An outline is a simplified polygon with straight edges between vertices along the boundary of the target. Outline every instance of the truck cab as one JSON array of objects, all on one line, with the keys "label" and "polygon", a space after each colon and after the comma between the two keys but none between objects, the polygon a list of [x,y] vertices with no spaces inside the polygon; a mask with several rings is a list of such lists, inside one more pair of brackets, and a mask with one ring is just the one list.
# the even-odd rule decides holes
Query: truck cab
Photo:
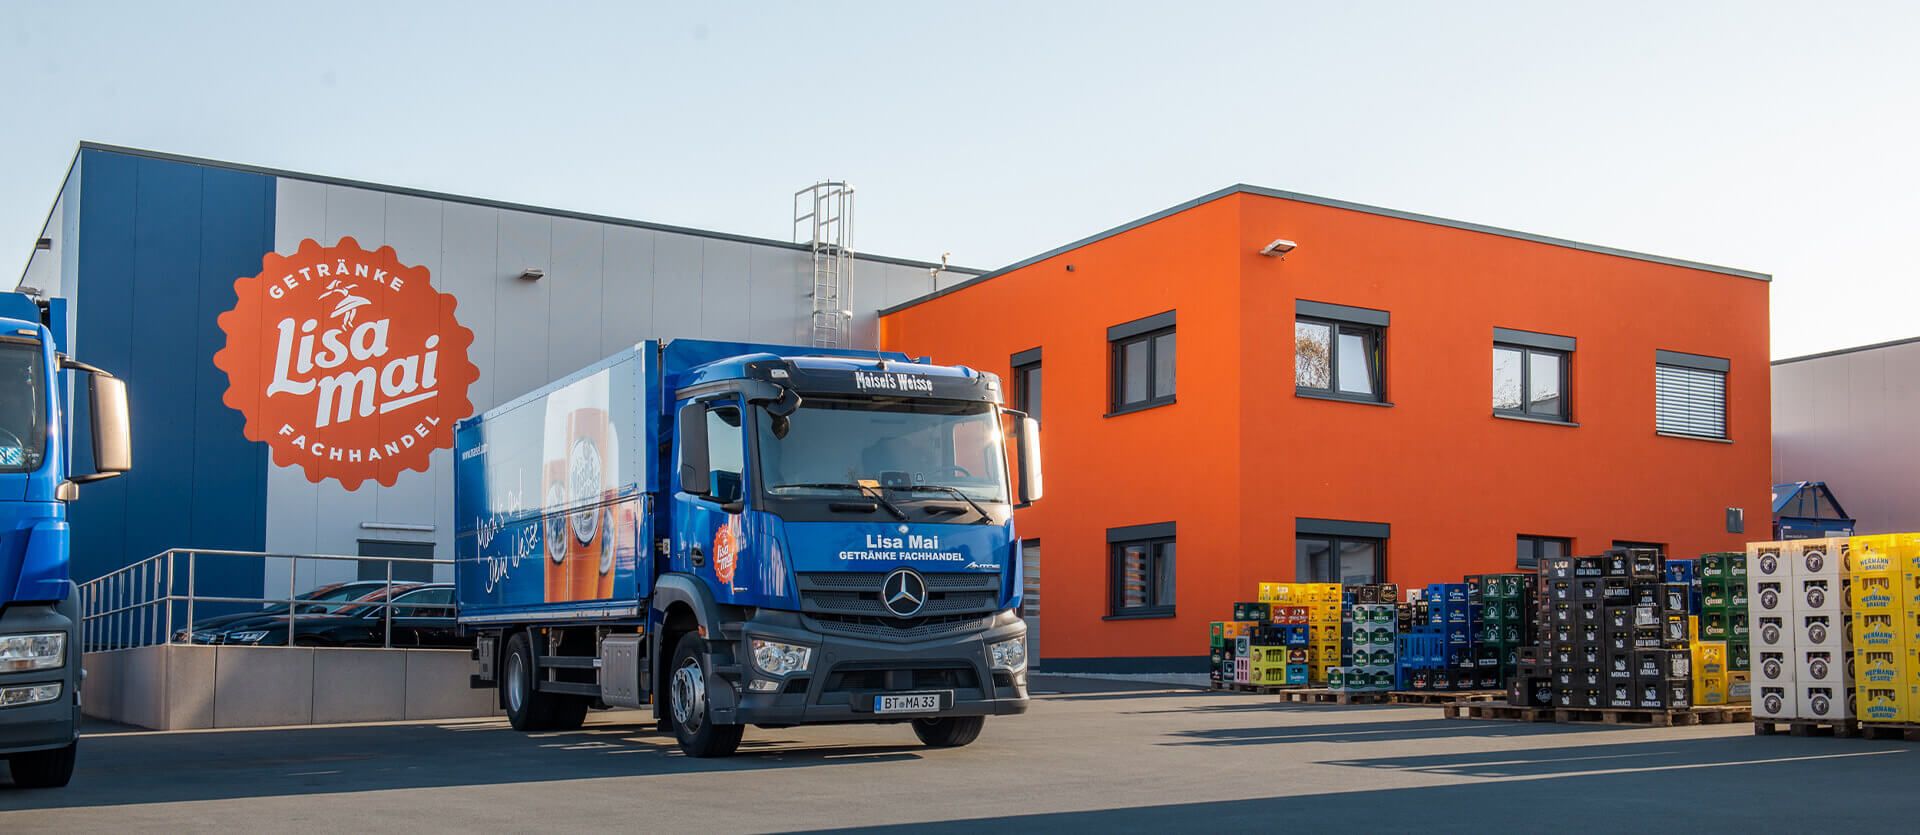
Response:
[{"label": "truck cab", "polygon": [[[1019,617],[1021,558],[1011,508],[1041,494],[1037,422],[1004,407],[998,378],[963,366],[938,366],[897,354],[682,340],[637,347],[636,387],[658,399],[621,418],[622,394],[571,400],[615,408],[565,408],[566,436],[541,468],[590,485],[551,495],[550,508],[598,487],[602,511],[548,518],[533,538],[565,538],[564,556],[539,562],[545,573],[568,573],[567,588],[610,590],[605,601],[571,595],[570,617],[609,612],[589,636],[563,618],[523,619],[530,634],[516,642],[512,628],[481,636],[478,686],[497,685],[510,717],[530,728],[575,724],[586,703],[650,707],[690,755],[731,754],[746,725],[907,722],[927,745],[950,746],[972,742],[987,718],[1026,710],[1026,623]],[[588,566],[565,566],[575,544],[593,539],[602,525],[615,532],[594,554],[610,580],[583,583]],[[484,444],[490,456],[496,441],[464,423],[456,434],[456,453]],[[490,615],[462,591],[462,619]],[[634,484],[599,474],[631,466]],[[587,377],[556,383],[554,397]]]},{"label": "truck cab", "polygon": [[[0,756],[8,760],[16,786],[64,786],[71,778],[77,747],[82,672],[77,593],[70,577],[70,541],[65,505],[78,497],[80,483],[118,475],[131,467],[124,383],[101,370],[68,358],[60,351],[64,329],[63,304],[18,293],[0,293]],[[89,374],[94,473],[72,474],[66,369]]]}]

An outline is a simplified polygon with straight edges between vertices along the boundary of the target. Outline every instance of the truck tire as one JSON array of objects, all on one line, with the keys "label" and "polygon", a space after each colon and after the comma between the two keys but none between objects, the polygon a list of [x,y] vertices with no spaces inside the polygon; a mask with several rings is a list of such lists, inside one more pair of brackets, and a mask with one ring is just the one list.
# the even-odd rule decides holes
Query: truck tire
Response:
[{"label": "truck tire", "polygon": [[540,692],[536,688],[531,640],[526,632],[519,632],[508,641],[503,673],[500,679],[502,698],[511,726],[520,731],[570,730],[579,728],[583,724],[588,706],[588,699],[572,695]]},{"label": "truck tire", "polygon": [[676,643],[668,683],[669,709],[667,713],[680,749],[688,756],[702,758],[731,756],[738,749],[745,726],[716,724],[712,720],[711,702],[706,695],[706,681],[713,664],[706,641],[695,634],[688,633]]},{"label": "truck tire", "polygon": [[76,761],[77,741],[62,748],[10,755],[8,759],[14,783],[18,788],[54,788],[67,786],[70,781]]},{"label": "truck tire", "polygon": [[927,746],[939,748],[966,746],[976,740],[984,726],[985,717],[971,716],[913,720],[912,727],[917,737]]}]

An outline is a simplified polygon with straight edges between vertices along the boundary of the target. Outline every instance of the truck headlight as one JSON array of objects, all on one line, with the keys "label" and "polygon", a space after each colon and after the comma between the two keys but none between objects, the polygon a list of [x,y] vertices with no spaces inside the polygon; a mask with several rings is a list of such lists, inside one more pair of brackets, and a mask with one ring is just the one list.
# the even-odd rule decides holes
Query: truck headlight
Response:
[{"label": "truck headlight", "polygon": [[61,683],[48,683],[0,688],[0,708],[50,702],[58,699],[61,693]]},{"label": "truck headlight", "polygon": [[758,639],[751,639],[750,644],[755,666],[766,675],[780,677],[805,671],[810,667],[812,647]]},{"label": "truck headlight", "polygon": [[48,633],[22,634],[0,636],[0,672],[16,672],[59,668],[65,664],[65,633]]},{"label": "truck headlight", "polygon": [[268,631],[242,631],[228,634],[228,641],[234,643],[258,643],[268,635]]},{"label": "truck headlight", "polygon": [[1015,671],[1025,668],[1027,661],[1026,637],[1021,637],[988,645],[992,669]]}]

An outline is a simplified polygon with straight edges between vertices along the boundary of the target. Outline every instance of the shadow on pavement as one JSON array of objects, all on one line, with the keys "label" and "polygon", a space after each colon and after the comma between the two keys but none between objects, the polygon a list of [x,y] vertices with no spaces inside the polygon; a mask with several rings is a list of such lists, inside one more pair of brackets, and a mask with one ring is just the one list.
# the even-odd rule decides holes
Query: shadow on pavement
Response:
[{"label": "shadow on pavement", "polygon": [[918,759],[923,748],[905,725],[898,726],[902,745],[806,746],[779,731],[749,731],[736,757],[721,759],[694,759],[681,755],[671,734],[657,732],[653,722],[616,724],[603,720],[574,731],[527,734],[512,730],[502,721],[189,732],[136,732],[114,725],[83,737],[74,782],[64,789],[24,790],[13,788],[10,776],[0,782],[0,810],[63,808],[272,796],[712,772],[744,772]]},{"label": "shadow on pavement", "polygon": [[1364,722],[1191,730],[1172,734],[1178,741],[1160,744],[1180,746],[1230,746],[1302,743],[1346,743],[1404,741],[1443,738],[1505,738],[1632,730],[1627,726],[1588,724],[1539,724],[1450,719]]},{"label": "shadow on pavement", "polygon": [[[1549,749],[1341,761],[1326,764],[1458,775],[1478,779],[1453,785],[1343,792],[970,819],[835,831],[941,833],[997,831],[1099,832],[1276,831],[1286,822],[1323,821],[1358,831],[1483,832],[1497,830],[1576,832],[1785,831],[1912,831],[1915,802],[1911,790],[1920,771],[1920,751],[1898,744],[1877,746],[1861,741],[1739,736]],[[1831,801],[1841,798],[1883,798],[1879,803]]]}]

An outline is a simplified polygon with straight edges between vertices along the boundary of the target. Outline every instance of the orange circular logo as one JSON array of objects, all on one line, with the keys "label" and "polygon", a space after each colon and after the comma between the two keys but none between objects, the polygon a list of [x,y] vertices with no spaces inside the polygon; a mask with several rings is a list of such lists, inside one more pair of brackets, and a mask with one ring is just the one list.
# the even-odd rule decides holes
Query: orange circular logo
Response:
[{"label": "orange circular logo", "polygon": [[728,521],[717,528],[713,545],[714,568],[717,579],[724,584],[731,585],[736,572],[739,550],[741,543],[741,517],[737,515],[730,515]]},{"label": "orange circular logo", "polygon": [[217,320],[228,341],[213,359],[230,380],[223,402],[245,415],[245,437],[269,444],[275,464],[301,467],[310,482],[337,479],[349,491],[370,479],[391,487],[404,470],[427,471],[432,450],[453,446],[453,422],[473,412],[468,390],[480,373],[467,357],[474,337],[455,317],[456,299],[433,289],[426,267],[402,265],[391,246],[368,253],[350,236],[329,247],[304,239],[295,255],[265,254],[261,273],[236,280],[237,304]]}]

